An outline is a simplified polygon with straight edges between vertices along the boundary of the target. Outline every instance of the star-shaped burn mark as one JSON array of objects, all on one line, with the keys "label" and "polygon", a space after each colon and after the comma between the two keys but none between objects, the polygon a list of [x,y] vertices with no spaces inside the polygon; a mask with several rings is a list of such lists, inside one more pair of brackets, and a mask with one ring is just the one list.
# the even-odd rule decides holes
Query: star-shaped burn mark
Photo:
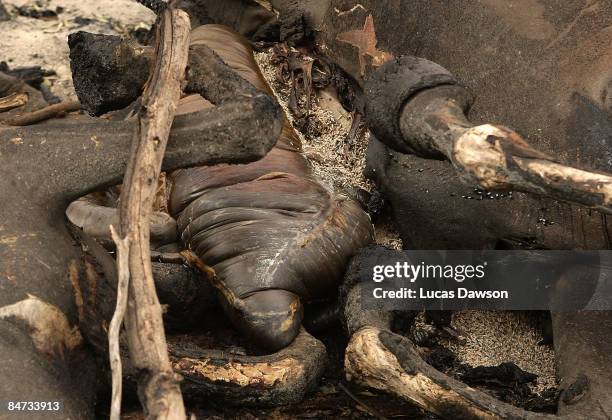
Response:
[{"label": "star-shaped burn mark", "polygon": [[366,56],[370,56],[372,59],[372,65],[377,67],[392,59],[393,55],[385,51],[378,50],[377,45],[378,41],[375,32],[374,21],[371,14],[366,17],[366,19],[362,30],[354,30],[341,33],[336,38],[337,41],[349,44],[359,49],[360,73],[362,77],[365,75],[366,61]]}]

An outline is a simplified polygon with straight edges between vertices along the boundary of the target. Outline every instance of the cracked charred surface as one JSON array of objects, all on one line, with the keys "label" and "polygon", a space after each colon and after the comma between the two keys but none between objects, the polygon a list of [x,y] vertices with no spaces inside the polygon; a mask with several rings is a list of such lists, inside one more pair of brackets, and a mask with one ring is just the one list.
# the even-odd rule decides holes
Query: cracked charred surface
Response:
[{"label": "cracked charred surface", "polygon": [[[277,350],[289,344],[298,333],[303,315],[302,302],[324,297],[339,284],[345,265],[355,251],[372,240],[372,226],[366,213],[351,199],[330,193],[315,180],[307,161],[301,154],[299,140],[287,121],[276,146],[264,159],[249,165],[203,167],[179,171],[175,175],[169,210],[176,216],[183,242],[215,269],[217,276],[215,284],[227,313],[239,330],[266,349]],[[223,58],[226,63],[257,88],[265,92],[271,92],[259,71],[247,42],[237,34],[221,26],[207,25],[194,30],[192,41],[195,45],[207,45]],[[224,88],[210,85],[210,89]]]},{"label": "cracked charred surface", "polygon": [[230,359],[221,351],[199,349],[188,342],[182,341],[175,344],[170,342],[173,366],[184,378],[182,389],[185,397],[195,402],[205,402],[211,394],[217,399],[221,399],[230,405],[253,406],[276,406],[295,403],[301,400],[307,392],[315,387],[326,365],[326,350],[323,344],[302,329],[294,341],[287,347],[275,353],[263,356],[248,356],[234,355]]},{"label": "cracked charred surface", "polygon": [[[111,110],[122,108],[130,104],[134,98],[142,95],[142,88],[149,75],[149,65],[154,56],[152,48],[143,47],[131,40],[124,40],[119,37],[112,37],[79,31],[70,35],[68,39],[71,63],[78,63],[80,71],[73,71],[73,82],[83,106],[91,115],[101,115]],[[104,89],[100,89],[100,80],[104,81]],[[90,92],[85,96],[83,92]]]}]

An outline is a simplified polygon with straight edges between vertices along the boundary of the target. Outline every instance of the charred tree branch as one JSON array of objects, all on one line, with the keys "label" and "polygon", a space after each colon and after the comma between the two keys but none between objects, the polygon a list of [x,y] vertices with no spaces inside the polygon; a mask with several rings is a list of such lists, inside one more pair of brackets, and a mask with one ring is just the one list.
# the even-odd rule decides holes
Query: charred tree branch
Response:
[{"label": "charred tree branch", "polygon": [[39,110],[24,114],[7,120],[3,122],[5,125],[14,126],[25,126],[38,123],[49,119],[64,115],[67,113],[77,111],[81,109],[81,105],[79,101],[69,101],[48,106]]},{"label": "charred tree branch", "polygon": [[531,148],[521,135],[505,127],[488,124],[473,127],[466,116],[471,104],[471,97],[445,69],[427,60],[407,56],[380,66],[366,86],[368,101],[368,123],[379,139],[398,151],[429,158],[443,157],[451,161],[459,176],[470,185],[476,184],[487,190],[514,190],[546,196],[559,200],[577,203],[607,213],[612,213],[612,175],[574,168],[563,164],[551,157]]},{"label": "charred tree branch", "polygon": [[[24,186],[35,185],[38,191],[34,196],[45,202],[51,201],[65,208],[68,203],[92,191],[120,183],[128,158],[130,136],[134,129],[134,121],[109,121],[85,117],[67,119],[46,124],[20,128],[0,128],[0,155],[5,154],[14,158],[6,162],[5,170],[21,173]],[[272,148],[280,132],[282,121],[280,111],[269,97],[263,95],[256,98],[249,98],[239,103],[231,103],[177,117],[174,122],[163,163],[163,170],[167,171],[184,167],[222,163],[245,163],[260,159]],[[257,116],[259,124],[251,124]],[[23,153],[24,159],[17,157]]]}]

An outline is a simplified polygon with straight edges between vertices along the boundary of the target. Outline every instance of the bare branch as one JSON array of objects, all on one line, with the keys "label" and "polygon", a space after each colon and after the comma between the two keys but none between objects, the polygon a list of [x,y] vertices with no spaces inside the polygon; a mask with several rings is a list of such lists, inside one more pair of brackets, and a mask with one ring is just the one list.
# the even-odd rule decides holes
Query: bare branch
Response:
[{"label": "bare branch", "polygon": [[180,10],[166,10],[161,17],[156,49],[156,63],[143,94],[139,123],[133,139],[131,152],[121,194],[120,221],[121,236],[128,241],[128,250],[119,249],[118,260],[128,259],[129,271],[129,302],[125,324],[131,360],[139,373],[139,397],[149,418],[184,419],[186,415],[177,378],[170,364],[162,319],[162,311],[156,294],[151,267],[149,243],[149,216],[173,119],[180,96],[182,82],[187,64],[190,25],[188,16]]},{"label": "bare branch", "polygon": [[77,111],[81,109],[81,105],[79,101],[68,101],[48,106],[44,108],[9,119],[3,122],[5,125],[14,126],[25,126],[34,124],[53,118],[64,115],[67,113]]},{"label": "bare branch", "polygon": [[28,97],[27,93],[17,92],[4,97],[0,98],[0,112],[4,112],[16,108],[23,106],[28,102]]},{"label": "bare branch", "polygon": [[120,420],[121,412],[122,390],[122,366],[120,352],[119,340],[120,332],[127,306],[128,299],[129,273],[128,259],[130,243],[129,238],[121,238],[117,233],[114,226],[110,225],[111,234],[117,248],[117,268],[118,274],[117,297],[116,308],[109,326],[108,338],[109,346],[109,354],[112,376],[112,394],[110,420]]}]

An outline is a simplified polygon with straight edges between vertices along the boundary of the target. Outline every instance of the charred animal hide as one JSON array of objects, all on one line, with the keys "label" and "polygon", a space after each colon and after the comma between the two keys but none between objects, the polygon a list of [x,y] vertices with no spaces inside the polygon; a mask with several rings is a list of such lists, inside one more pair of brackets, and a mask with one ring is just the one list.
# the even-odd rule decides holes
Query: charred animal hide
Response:
[{"label": "charred animal hide", "polygon": [[[222,165],[181,170],[173,174],[174,189],[171,195],[170,211],[176,218],[183,242],[217,272],[216,285],[227,313],[238,329],[266,349],[279,349],[289,344],[298,333],[303,317],[302,302],[331,295],[340,281],[349,258],[372,239],[372,226],[368,217],[358,204],[347,197],[336,195],[317,182],[300,150],[299,139],[287,120],[276,145],[264,159],[247,165]],[[218,25],[206,25],[192,32],[193,54],[198,54],[197,46],[206,45],[216,52],[231,68],[262,91],[271,92],[254,61],[249,44],[236,33]]]}]

